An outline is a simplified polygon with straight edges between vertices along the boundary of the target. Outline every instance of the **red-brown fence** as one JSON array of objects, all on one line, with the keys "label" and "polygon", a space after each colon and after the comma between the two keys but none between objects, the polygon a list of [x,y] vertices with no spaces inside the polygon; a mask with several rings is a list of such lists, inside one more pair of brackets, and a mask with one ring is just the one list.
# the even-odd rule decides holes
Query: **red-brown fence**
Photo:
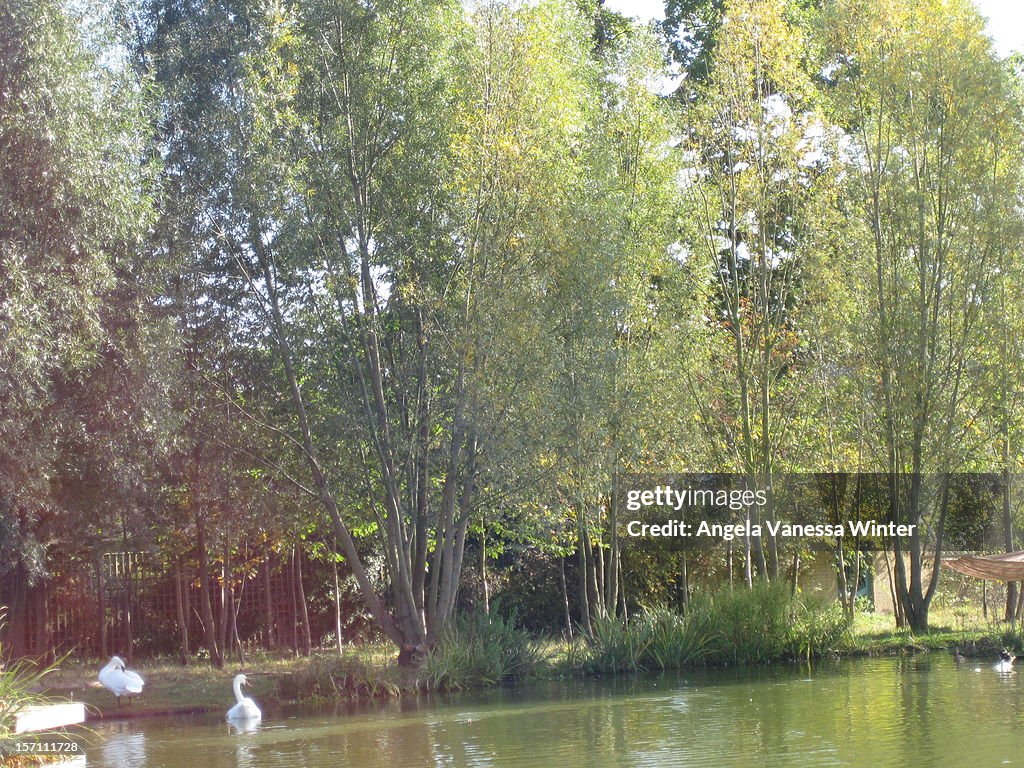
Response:
[{"label": "red-brown fence", "polygon": [[[198,567],[188,562],[168,562],[149,552],[109,552],[91,561],[52,553],[47,560],[48,577],[30,585],[23,582],[17,568],[0,580],[0,604],[7,607],[7,624],[0,638],[6,656],[54,657],[69,652],[82,657],[105,657],[112,654],[153,656],[203,653],[205,648]],[[268,552],[256,558],[224,557],[210,563],[208,589],[217,644],[228,656],[239,648],[302,651],[308,639],[315,646],[335,631],[334,573],[330,564],[307,557],[298,547],[287,553]],[[362,632],[361,613],[346,594],[342,611],[343,638]]]}]

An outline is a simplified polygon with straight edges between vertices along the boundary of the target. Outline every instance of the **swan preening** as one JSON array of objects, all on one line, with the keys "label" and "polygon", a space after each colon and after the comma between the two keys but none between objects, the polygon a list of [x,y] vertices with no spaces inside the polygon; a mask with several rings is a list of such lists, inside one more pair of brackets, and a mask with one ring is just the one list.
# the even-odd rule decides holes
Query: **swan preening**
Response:
[{"label": "swan preening", "polygon": [[233,684],[233,691],[236,699],[236,703],[227,713],[227,719],[232,721],[251,720],[259,720],[261,717],[261,711],[252,699],[244,696],[241,691],[241,687],[249,684],[244,674],[239,674],[234,677]]},{"label": "swan preening", "polygon": [[995,666],[995,671],[1002,673],[1013,672],[1013,664],[1015,657],[1005,650],[1001,652],[1001,653],[999,662]]},{"label": "swan preening", "polygon": [[119,705],[121,696],[130,697],[140,694],[143,690],[144,680],[136,672],[126,670],[125,662],[119,656],[113,656],[108,663],[100,672],[98,676],[99,682],[116,696]]}]

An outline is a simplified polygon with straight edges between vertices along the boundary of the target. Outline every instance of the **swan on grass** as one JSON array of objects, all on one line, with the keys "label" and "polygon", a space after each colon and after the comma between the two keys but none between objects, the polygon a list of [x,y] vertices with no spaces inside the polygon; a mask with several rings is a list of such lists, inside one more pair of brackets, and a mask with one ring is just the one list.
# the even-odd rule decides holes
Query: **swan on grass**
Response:
[{"label": "swan on grass", "polygon": [[119,656],[113,656],[104,668],[99,672],[98,679],[101,684],[115,695],[119,706],[121,697],[131,697],[141,694],[143,690],[144,682],[140,675],[133,671],[126,670],[125,662]]},{"label": "swan on grass", "polygon": [[234,677],[233,684],[233,691],[236,699],[236,703],[227,713],[227,719],[232,721],[243,720],[259,720],[262,716],[260,710],[252,699],[247,697],[243,696],[241,689],[242,685],[249,685],[245,674],[239,674]]}]

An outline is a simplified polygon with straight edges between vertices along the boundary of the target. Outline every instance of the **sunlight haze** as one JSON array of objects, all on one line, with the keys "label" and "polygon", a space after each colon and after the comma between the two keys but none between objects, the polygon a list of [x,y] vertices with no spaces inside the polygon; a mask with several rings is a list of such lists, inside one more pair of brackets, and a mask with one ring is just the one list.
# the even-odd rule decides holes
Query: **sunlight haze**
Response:
[{"label": "sunlight haze", "polygon": [[[1024,50],[1024,5],[1014,0],[977,0],[976,4],[983,16],[988,19],[987,30],[995,43],[996,50],[1001,56],[1005,56],[1015,50]],[[664,12],[664,3],[660,0],[606,0],[605,5],[609,8],[624,14],[642,19],[663,18]]]}]

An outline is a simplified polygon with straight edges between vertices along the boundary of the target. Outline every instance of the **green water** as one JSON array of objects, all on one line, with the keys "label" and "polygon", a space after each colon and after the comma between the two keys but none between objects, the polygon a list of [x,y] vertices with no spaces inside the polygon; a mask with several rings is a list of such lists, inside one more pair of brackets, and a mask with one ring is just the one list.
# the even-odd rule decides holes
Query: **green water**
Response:
[{"label": "green water", "polygon": [[502,766],[548,768],[573,766],[969,766],[1024,765],[1024,665],[1017,674],[998,675],[988,662],[969,661],[959,667],[944,653],[911,658],[858,660],[815,664],[814,668],[782,665],[753,669],[707,671],[578,682],[558,682],[438,699],[334,710],[302,708],[265,709],[263,722],[254,732],[238,732],[216,715],[98,723],[84,763],[112,768],[224,768],[357,766],[363,768]]}]

